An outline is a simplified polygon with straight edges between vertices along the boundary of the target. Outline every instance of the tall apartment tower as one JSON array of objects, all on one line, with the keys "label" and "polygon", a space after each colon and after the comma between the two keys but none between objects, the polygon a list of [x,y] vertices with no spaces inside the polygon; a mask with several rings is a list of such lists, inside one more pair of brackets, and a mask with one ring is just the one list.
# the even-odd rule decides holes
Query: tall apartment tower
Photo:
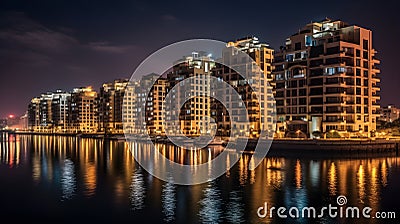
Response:
[{"label": "tall apartment tower", "polygon": [[86,87],[74,88],[71,94],[71,99],[69,107],[70,107],[70,131],[74,132],[93,133],[98,131],[97,100],[97,92],[90,87]]},{"label": "tall apartment tower", "polygon": [[52,106],[53,93],[49,92],[41,94],[39,107],[40,109],[40,130],[46,131],[50,131],[52,129],[53,125]]},{"label": "tall apartment tower", "polygon": [[61,90],[55,90],[57,91],[52,94],[51,109],[52,113],[53,131],[60,132],[65,132],[68,130],[69,122],[69,103],[71,95],[70,93],[64,92]]},{"label": "tall apartment tower", "polygon": [[123,100],[125,92],[125,88],[126,88],[129,82],[127,79],[117,79],[112,82],[104,83],[100,89],[98,100],[98,109],[99,125],[99,129],[101,132],[112,133],[118,133],[122,132],[123,128],[122,119],[122,112]]},{"label": "tall apartment tower", "polygon": [[378,76],[380,71],[376,66],[380,62],[375,58],[376,52],[372,45],[372,31],[355,25],[349,25],[344,22],[326,19],[320,22],[309,23],[298,32],[286,39],[285,46],[281,47],[280,51],[275,52],[274,67],[274,74],[276,85],[276,93],[275,97],[277,106],[278,122],[280,130],[293,131],[301,130],[311,136],[314,131],[324,132],[335,130],[346,135],[357,132],[369,136],[376,128],[376,122],[379,115],[379,94],[380,88],[378,84],[380,80]]},{"label": "tall apartment tower", "polygon": [[31,131],[39,131],[40,125],[40,98],[38,97],[36,97],[32,99],[28,106],[28,129]]},{"label": "tall apartment tower", "polygon": [[167,88],[168,84],[166,78],[162,77],[158,77],[151,88],[147,98],[145,115],[146,119],[146,128],[149,135],[164,135],[165,131],[163,123],[165,118],[165,105],[164,101],[167,93]]},{"label": "tall apartment tower", "polygon": [[32,99],[28,107],[28,126],[29,130],[35,131],[56,132],[66,132],[68,128],[69,113],[69,109],[68,105],[70,98],[70,93],[64,92],[60,90],[55,91],[57,92],[51,92],[43,93],[40,97],[36,97]]},{"label": "tall apartment tower", "polygon": [[[218,64],[213,70],[214,75],[228,83],[241,95],[241,99],[244,101],[249,117],[249,123],[240,124],[240,114],[235,109],[234,103],[228,103],[233,110],[233,114],[228,114],[227,109],[213,103],[213,116],[217,118],[218,134],[222,136],[228,136],[232,134],[234,137],[245,136],[257,138],[262,130],[267,131],[268,135],[273,135],[275,128],[273,125],[274,119],[273,78],[272,71],[273,49],[269,48],[268,44],[262,43],[255,37],[245,37],[229,43],[222,53],[222,60],[223,64]],[[232,119],[240,125],[236,131],[240,129],[239,133],[231,133],[231,129],[230,124]],[[232,93],[227,90],[223,89],[217,94],[222,94],[225,99],[231,99]],[[238,50],[248,54],[252,60],[242,59],[242,55],[237,53]],[[252,64],[255,64],[261,69],[257,71]],[[238,69],[242,73],[243,77],[238,74]],[[229,65],[234,69],[228,67],[224,65]]]},{"label": "tall apartment tower", "polygon": [[136,127],[137,121],[136,122],[137,116],[138,107],[137,104],[137,89],[140,88],[140,81],[130,80],[125,89],[125,91],[123,101],[123,109],[122,111],[123,115],[122,120],[123,118],[123,130],[125,134],[136,134],[138,130]]},{"label": "tall apartment tower", "polygon": [[169,84],[168,91],[173,101],[167,103],[166,113],[167,130],[168,134],[178,134],[180,129],[181,133],[188,136],[198,136],[204,134],[210,134],[210,105],[211,101],[210,96],[210,77],[212,69],[216,64],[209,54],[202,52],[193,52],[192,55],[183,57],[182,59],[175,62],[172,71],[166,75]]},{"label": "tall apartment tower", "polygon": [[129,86],[130,90],[129,92],[133,92],[130,102],[132,105],[132,110],[126,110],[128,114],[126,115],[132,114],[133,125],[131,125],[133,129],[132,133],[139,134],[150,134],[159,133],[163,132],[162,128],[163,110],[163,102],[166,92],[166,83],[160,75],[153,73],[141,77],[143,78],[135,84],[131,83]]}]

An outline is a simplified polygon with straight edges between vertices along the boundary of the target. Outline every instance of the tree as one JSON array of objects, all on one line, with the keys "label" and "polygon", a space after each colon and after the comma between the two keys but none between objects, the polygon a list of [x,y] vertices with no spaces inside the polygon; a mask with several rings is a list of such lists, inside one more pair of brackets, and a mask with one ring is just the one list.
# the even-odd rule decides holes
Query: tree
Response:
[{"label": "tree", "polygon": [[326,133],[326,137],[329,138],[341,138],[340,132],[339,134],[337,131],[330,131]]}]

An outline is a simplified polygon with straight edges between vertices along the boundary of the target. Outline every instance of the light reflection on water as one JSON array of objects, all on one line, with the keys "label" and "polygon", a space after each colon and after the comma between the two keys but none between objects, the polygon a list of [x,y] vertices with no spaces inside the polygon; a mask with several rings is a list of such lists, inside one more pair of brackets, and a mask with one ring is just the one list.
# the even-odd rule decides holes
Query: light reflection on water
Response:
[{"label": "light reflection on water", "polygon": [[171,182],[166,182],[163,186],[162,192],[162,196],[163,212],[165,216],[164,219],[164,221],[169,222],[173,221],[175,219],[176,199],[176,185],[175,185]]},{"label": "light reflection on water", "polygon": [[[267,158],[253,172],[247,168],[252,161],[250,155],[243,155],[235,166],[224,175],[212,182],[195,186],[179,186],[153,178],[135,162],[130,152],[130,146],[124,142],[108,141],[101,139],[82,139],[74,137],[34,136],[13,136],[9,138],[3,137],[0,146],[0,196],[4,204],[13,203],[21,192],[46,192],[43,196],[46,200],[40,201],[40,206],[48,206],[58,210],[66,209],[88,217],[100,214],[107,218],[114,217],[110,210],[122,212],[118,217],[124,220],[135,220],[145,214],[154,222],[177,222],[184,223],[205,222],[254,223],[265,222],[269,223],[282,222],[286,220],[259,219],[256,214],[258,208],[266,201],[271,206],[299,207],[308,206],[320,207],[336,203],[337,195],[345,195],[350,205],[357,206],[369,206],[375,211],[381,210],[392,211],[400,208],[400,203],[389,192],[399,193],[400,186],[398,178],[400,173],[399,157],[358,158],[352,159],[328,159],[286,158],[279,157]],[[201,164],[220,155],[221,149],[197,150],[186,151],[167,145],[158,145],[160,152],[177,162],[185,164]],[[27,211],[37,206],[37,202],[23,196]],[[145,150],[140,150],[141,146],[135,144],[137,156],[148,158]],[[4,212],[17,212],[6,207],[0,206]],[[26,214],[26,217],[38,217],[37,214]],[[13,191],[12,185],[22,189]],[[333,221],[326,219],[321,219],[317,222]],[[16,175],[14,170],[24,174]],[[21,181],[18,185],[11,181]],[[303,224],[307,220],[297,220]],[[47,215],[44,209],[42,216]]]},{"label": "light reflection on water", "polygon": [[145,193],[146,189],[145,189],[143,177],[141,168],[138,168],[133,174],[132,178],[131,191],[130,199],[132,208],[134,210],[138,210],[143,208],[144,206]]},{"label": "light reflection on water", "polygon": [[216,223],[221,221],[222,219],[223,212],[222,211],[222,204],[221,193],[213,180],[212,182],[208,183],[206,187],[203,191],[204,198],[198,203],[202,206],[199,212],[199,217],[201,222],[206,223]]},{"label": "light reflection on water", "polygon": [[244,217],[244,204],[242,203],[243,199],[240,191],[233,191],[229,193],[229,199],[225,217],[228,222],[231,223],[243,223],[246,221]]},{"label": "light reflection on water", "polygon": [[69,159],[65,159],[63,164],[62,165],[62,175],[61,180],[62,196],[62,200],[67,200],[72,198],[76,189],[76,183],[75,172],[74,163]]}]

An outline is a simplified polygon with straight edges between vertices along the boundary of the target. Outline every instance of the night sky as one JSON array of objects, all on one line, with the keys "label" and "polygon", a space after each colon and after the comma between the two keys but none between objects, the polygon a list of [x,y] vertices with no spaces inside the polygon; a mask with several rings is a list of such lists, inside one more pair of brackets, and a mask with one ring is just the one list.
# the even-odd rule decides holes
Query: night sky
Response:
[{"label": "night sky", "polygon": [[285,39],[307,23],[321,20],[327,17],[341,20],[374,30],[374,47],[378,52],[377,56],[381,61],[381,105],[394,104],[400,106],[400,75],[398,71],[400,46],[400,19],[396,1],[389,2],[381,1],[246,1],[179,1],[175,2],[163,1],[159,3],[150,1],[75,1],[34,1],[1,0],[0,8],[0,118],[12,114],[20,115],[24,113],[31,98],[43,92],[59,89],[70,90],[74,87],[92,85],[97,89],[101,83],[118,78],[129,78],[138,64],[153,52],[166,45],[179,41],[194,38],[206,38],[227,41],[245,36],[254,35],[275,49],[284,44]]}]

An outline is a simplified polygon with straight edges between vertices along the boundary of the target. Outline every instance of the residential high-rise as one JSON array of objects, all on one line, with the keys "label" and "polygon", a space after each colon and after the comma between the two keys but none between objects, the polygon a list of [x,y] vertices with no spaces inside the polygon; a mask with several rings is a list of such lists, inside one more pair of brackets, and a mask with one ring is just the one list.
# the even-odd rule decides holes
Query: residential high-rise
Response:
[{"label": "residential high-rise", "polygon": [[70,98],[70,93],[64,92],[60,90],[55,91],[57,92],[48,92],[43,94],[42,93],[40,97],[36,97],[32,99],[28,107],[28,129],[32,131],[53,132],[66,132],[68,128],[69,113],[69,109],[68,105]]},{"label": "residential high-rise", "polygon": [[137,94],[137,90],[140,86],[140,82],[138,81],[130,80],[127,85],[126,87],[124,96],[123,101],[123,109],[122,111],[123,115],[122,120],[123,118],[123,129],[125,134],[134,134],[138,133],[139,128],[136,128],[136,124],[140,122],[136,122],[138,109],[137,100],[138,96]]},{"label": "residential high-rise", "polygon": [[40,109],[40,129],[43,131],[51,131],[51,130],[53,127],[52,107],[53,93],[49,92],[41,94],[39,107]]},{"label": "residential high-rise", "polygon": [[40,98],[38,97],[36,97],[32,99],[28,106],[28,130],[33,131],[39,131],[40,127]]},{"label": "residential high-rise", "polygon": [[164,135],[165,131],[163,123],[165,118],[165,111],[164,104],[165,97],[167,93],[167,84],[168,84],[166,79],[162,77],[158,77],[151,88],[147,98],[145,115],[146,121],[146,127],[149,135]]},{"label": "residential high-rise", "polygon": [[285,46],[281,47],[280,51],[275,52],[274,65],[274,74],[276,85],[276,99],[279,129],[287,131],[302,131],[312,136],[313,131],[324,132],[335,130],[346,135],[357,132],[369,136],[376,128],[376,122],[379,115],[379,94],[380,88],[378,84],[380,80],[378,76],[380,70],[375,66],[380,63],[375,57],[377,53],[372,46],[372,31],[355,25],[349,25],[344,22],[327,19],[320,22],[309,23],[298,32],[286,39]]},{"label": "residential high-rise", "polygon": [[[274,110],[272,65],[273,55],[273,50],[266,44],[259,42],[258,38],[254,37],[246,37],[229,43],[223,51],[221,60],[223,64],[218,63],[213,70],[213,74],[218,78],[220,78],[231,85],[240,96],[244,103],[249,117],[249,122],[240,122],[240,116],[243,116],[236,110],[241,106],[234,102],[226,104],[233,110],[233,114],[228,114],[227,109],[217,103],[213,105],[213,116],[216,117],[218,128],[218,134],[222,136],[230,136],[231,134],[236,137],[245,136],[257,138],[263,129],[268,135],[273,135],[275,128],[273,124],[275,114]],[[228,102],[232,100],[233,93],[226,89],[220,89],[218,94]],[[241,127],[234,127],[240,133],[231,133],[231,120],[234,120]],[[241,56],[244,54],[238,54],[238,51],[246,53],[252,60]],[[239,70],[241,75],[237,74]]]},{"label": "residential high-rise", "polygon": [[122,112],[123,100],[125,92],[125,89],[129,82],[127,79],[117,79],[112,82],[104,83],[100,89],[98,100],[98,107],[99,127],[99,131],[109,133],[119,133],[123,131],[122,116]]},{"label": "residential high-rise", "polygon": [[67,132],[69,123],[69,102],[71,95],[70,93],[64,92],[62,90],[58,90],[52,94],[51,108],[52,114],[53,129],[57,132]]},{"label": "residential high-rise", "polygon": [[70,109],[70,121],[69,119],[70,127],[70,132],[77,132],[90,133],[97,132],[98,130],[97,102],[96,97],[97,99],[97,92],[95,91],[90,87],[85,87],[77,88],[73,89],[71,94]]},{"label": "residential high-rise", "polygon": [[178,134],[180,129],[181,133],[188,136],[197,136],[210,133],[210,101],[210,77],[212,69],[215,65],[215,63],[210,54],[203,52],[193,52],[191,56],[186,56],[175,62],[171,72],[167,74],[168,86],[169,84],[168,91],[171,96],[171,101],[166,103],[166,113],[167,130],[168,134]]},{"label": "residential high-rise", "polygon": [[[163,81],[157,81],[162,78],[158,74],[152,73],[147,75],[143,76],[136,86],[130,85],[134,93],[134,97],[132,97],[133,108],[137,108],[133,112],[134,129],[134,133],[139,134],[154,134],[155,132],[160,133],[161,130],[158,125],[162,120],[163,115],[159,113],[163,111],[163,107],[162,102],[164,97],[161,92],[157,92],[160,86],[161,91],[165,90],[166,86],[162,87],[167,83]],[[158,100],[158,97],[161,97],[161,100]],[[156,84],[157,88],[154,88]]]}]

